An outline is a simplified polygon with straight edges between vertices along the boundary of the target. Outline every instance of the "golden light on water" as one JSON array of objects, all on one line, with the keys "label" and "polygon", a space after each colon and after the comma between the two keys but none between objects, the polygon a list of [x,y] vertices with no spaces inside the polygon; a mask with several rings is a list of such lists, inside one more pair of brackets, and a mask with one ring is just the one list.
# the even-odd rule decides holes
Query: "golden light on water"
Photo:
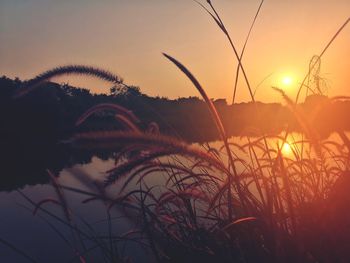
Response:
[{"label": "golden light on water", "polygon": [[291,155],[293,151],[291,145],[287,142],[285,142],[282,147],[281,151],[283,155]]}]

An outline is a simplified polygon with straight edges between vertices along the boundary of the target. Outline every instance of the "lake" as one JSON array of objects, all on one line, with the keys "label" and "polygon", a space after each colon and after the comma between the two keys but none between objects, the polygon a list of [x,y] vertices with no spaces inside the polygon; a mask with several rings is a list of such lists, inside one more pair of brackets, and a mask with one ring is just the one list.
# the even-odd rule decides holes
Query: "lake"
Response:
[{"label": "lake", "polygon": [[[50,198],[57,198],[54,188],[48,183],[49,177],[43,180],[43,175],[37,176],[51,166],[32,171],[24,169],[18,169],[24,164],[19,161],[13,166],[18,166],[15,171],[23,172],[21,176],[17,174],[15,178],[18,185],[14,185],[10,182],[11,187],[3,186],[0,195],[0,208],[2,212],[0,222],[0,238],[39,262],[79,262],[77,256],[70,246],[79,243],[79,238],[73,236],[67,225],[39,211],[36,215],[32,215],[35,207],[18,192],[17,188],[26,196],[35,202]],[[105,172],[114,166],[113,152],[100,153],[96,156],[90,152],[80,159],[75,157],[65,161],[61,167],[52,162],[55,171],[58,175],[58,180],[61,185],[68,186],[91,192],[95,187],[90,181],[83,178],[101,179],[105,176]],[[70,209],[74,212],[73,216],[79,228],[85,233],[101,237],[108,236],[109,231],[107,218],[106,207],[102,201],[93,201],[81,204],[88,197],[69,191],[65,191],[65,195],[68,201]],[[110,215],[112,219],[112,232],[117,235],[121,235],[135,229],[136,222],[127,219],[123,216],[123,212],[117,209],[112,209]],[[118,240],[123,248],[120,252],[126,256],[130,256],[134,262],[143,262],[148,252],[144,250],[135,242],[122,240]],[[291,142],[301,141],[301,134],[292,134],[289,138],[290,143],[284,143],[279,139],[270,139],[268,143],[273,147],[281,147],[283,154],[291,159],[293,151],[298,147]],[[17,252],[2,244],[0,248],[0,257],[2,262],[30,262]],[[98,262],[102,262],[101,258],[108,258],[99,250],[94,248],[94,242],[85,243],[91,250],[89,259]],[[42,207],[64,219],[61,207],[53,203],[45,203]],[[245,138],[234,138],[230,141],[243,145],[249,141]],[[150,183],[160,184],[162,175],[159,174],[151,179]],[[338,136],[334,134],[327,140],[340,142]],[[220,149],[220,142],[214,142],[210,144],[216,149]],[[239,157],[247,160],[249,154],[240,152]],[[39,177],[37,182],[26,179]],[[240,171],[244,170],[243,166],[237,165]],[[3,174],[11,174],[10,170]],[[257,138],[251,138],[252,142]],[[329,145],[330,149],[335,146]],[[17,181],[21,178],[22,182]],[[65,238],[69,239],[68,243]]]}]

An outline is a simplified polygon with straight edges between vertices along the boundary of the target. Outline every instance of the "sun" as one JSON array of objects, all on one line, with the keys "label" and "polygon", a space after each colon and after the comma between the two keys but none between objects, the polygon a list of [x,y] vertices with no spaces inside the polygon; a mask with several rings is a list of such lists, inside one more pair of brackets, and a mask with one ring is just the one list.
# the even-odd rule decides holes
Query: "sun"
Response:
[{"label": "sun", "polygon": [[280,72],[276,77],[275,82],[275,86],[286,91],[291,91],[294,89],[296,82],[296,75],[294,74],[295,73],[283,71],[285,72]]},{"label": "sun", "polygon": [[286,76],[282,77],[282,84],[285,86],[291,86],[293,83],[293,78],[290,76]]}]

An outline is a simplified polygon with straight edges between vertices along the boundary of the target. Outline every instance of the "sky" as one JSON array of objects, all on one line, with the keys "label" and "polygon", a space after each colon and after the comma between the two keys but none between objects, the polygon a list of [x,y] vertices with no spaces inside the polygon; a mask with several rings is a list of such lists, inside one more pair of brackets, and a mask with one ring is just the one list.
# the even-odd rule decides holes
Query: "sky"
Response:
[{"label": "sky", "polygon": [[[142,92],[152,96],[175,98],[199,95],[187,78],[172,64],[162,56],[162,52],[168,53],[183,63],[195,75],[211,98],[225,98],[231,103],[237,62],[227,41],[216,25],[200,6],[191,0],[0,0],[0,75],[29,79],[42,72],[56,66],[71,64],[83,64],[95,66],[112,71],[122,77],[127,84],[139,86]],[[281,102],[281,97],[270,86],[277,86],[283,89],[289,96],[294,97],[298,86],[308,70],[309,61],[313,55],[319,54],[338,29],[350,17],[350,0],[265,0],[245,52],[242,62],[252,87],[256,92],[256,100],[268,102]],[[337,38],[321,60],[321,75],[325,80],[325,91],[329,96],[350,95],[350,23]],[[212,0],[223,19],[239,52],[242,47],[249,28],[261,0]],[[54,80],[88,88],[97,93],[108,92],[109,85],[91,78],[82,77],[76,78],[67,77]],[[249,93],[244,81],[240,78],[236,102],[249,101]]]}]

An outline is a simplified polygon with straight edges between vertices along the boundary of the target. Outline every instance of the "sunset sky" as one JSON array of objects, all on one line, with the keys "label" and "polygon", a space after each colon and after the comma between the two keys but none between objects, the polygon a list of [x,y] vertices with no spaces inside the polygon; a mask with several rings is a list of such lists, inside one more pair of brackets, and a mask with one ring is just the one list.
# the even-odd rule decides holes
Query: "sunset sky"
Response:
[{"label": "sunset sky", "polygon": [[[224,36],[209,16],[195,2],[188,0],[0,0],[0,74],[12,77],[18,76],[22,79],[28,79],[45,70],[55,66],[69,64],[84,64],[97,66],[111,71],[123,77],[126,83],[139,86],[144,93],[175,98],[187,96],[199,96],[187,78],[160,54],[165,52],[175,57],[188,67],[207,91],[211,98],[225,98],[231,102],[236,64],[235,57]],[[350,17],[350,0],[266,0],[261,11],[247,47],[243,63],[253,88],[266,78],[256,91],[256,99],[263,101],[281,101],[280,96],[270,88],[273,85],[281,87],[291,96],[295,96],[296,87],[307,72],[309,61],[313,55],[319,54],[338,29]],[[348,25],[338,37],[322,59],[321,76],[325,78],[328,86],[328,95],[350,95],[350,25]],[[213,1],[227,26],[238,49],[242,48],[248,29],[260,2],[259,0],[217,0]],[[89,87],[95,92],[106,92],[110,86],[95,80],[65,78],[56,81],[60,82],[67,81],[71,84]],[[247,89],[243,81],[240,81],[237,102],[249,100]]]}]

